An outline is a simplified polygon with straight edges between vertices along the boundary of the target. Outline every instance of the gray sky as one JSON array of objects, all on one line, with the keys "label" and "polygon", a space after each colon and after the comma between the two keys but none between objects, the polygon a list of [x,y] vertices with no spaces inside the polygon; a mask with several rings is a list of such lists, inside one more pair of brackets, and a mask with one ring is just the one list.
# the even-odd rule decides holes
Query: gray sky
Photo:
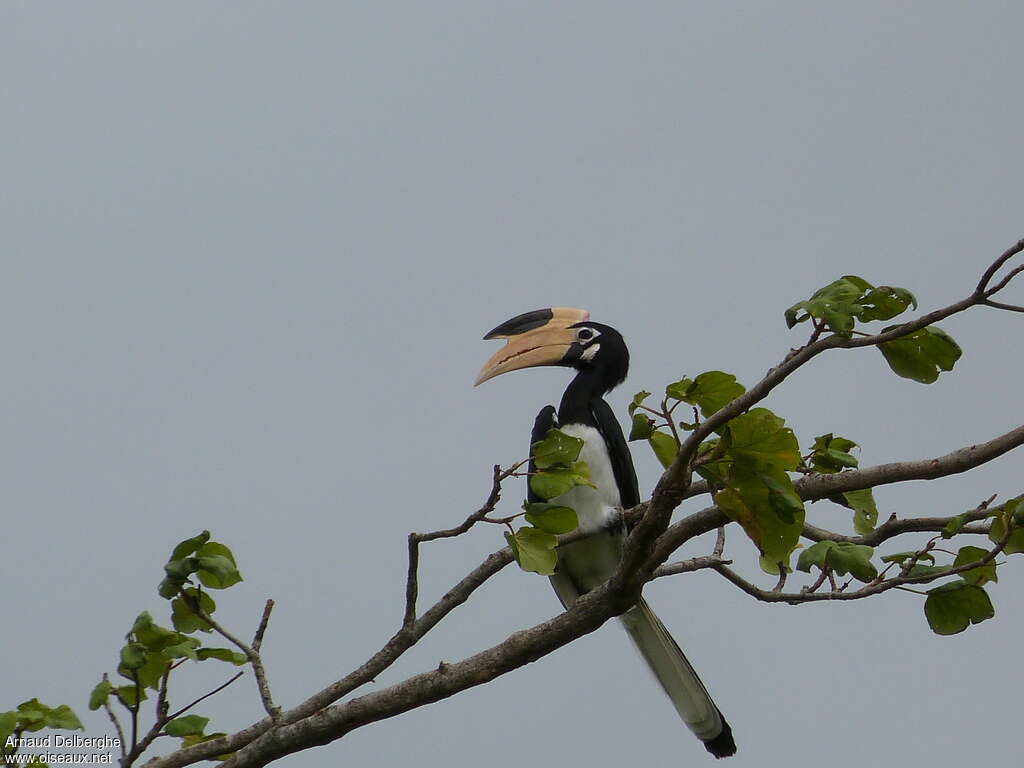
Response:
[{"label": "gray sky", "polygon": [[[628,396],[707,369],[727,369],[750,385],[806,335],[785,330],[782,310],[843,273],[913,289],[927,309],[965,296],[985,265],[1023,233],[1019,32],[1024,10],[1015,3],[609,3],[250,3],[5,3],[0,6],[0,83],[4,105],[0,224],[7,250],[0,293],[4,356],[0,459],[4,511],[5,646],[1,711],[31,696],[75,706],[93,736],[110,730],[84,703],[138,611],[168,617],[155,589],[171,545],[206,528],[233,547],[247,581],[219,598],[224,622],[250,636],[266,596],[278,600],[264,650],[278,702],[289,706],[357,665],[384,642],[400,621],[406,532],[451,526],[486,497],[491,464],[523,458],[534,413],[562,393],[565,370],[524,371],[472,389],[474,373],[495,348],[479,336],[515,313],[551,305],[581,306],[626,334],[634,361],[629,381],[609,399],[624,422]],[[759,605],[711,573],[656,582],[647,594],[694,662],[733,726],[740,752],[730,766],[956,764],[1009,758],[1018,725],[1015,656],[1024,625],[1011,564],[991,590],[998,617],[951,639],[930,633],[917,597],[901,592],[854,604],[793,607]],[[667,766],[711,764],[613,625],[495,683],[362,731],[283,765],[391,765],[414,753],[423,765],[632,764]],[[929,388],[893,377],[874,350],[827,356],[779,391],[768,403],[808,442],[830,430],[861,442],[864,465],[937,455],[1020,424],[1021,316],[979,310],[943,324],[966,349],[956,371]],[[466,656],[554,613],[559,605],[544,580],[508,568],[377,684]],[[964,477],[877,491],[882,515],[956,514],[993,493],[1020,493],[1018,455]],[[503,541],[499,529],[425,547],[422,598],[436,597]],[[250,675],[198,709],[229,731],[261,716]],[[229,671],[208,666],[178,693],[182,703],[226,679]],[[643,490],[650,491],[659,471],[643,445],[633,447]],[[818,503],[809,518],[846,531],[849,514]],[[729,549],[757,573],[737,530]],[[509,486],[501,510],[514,512],[523,488]]]}]

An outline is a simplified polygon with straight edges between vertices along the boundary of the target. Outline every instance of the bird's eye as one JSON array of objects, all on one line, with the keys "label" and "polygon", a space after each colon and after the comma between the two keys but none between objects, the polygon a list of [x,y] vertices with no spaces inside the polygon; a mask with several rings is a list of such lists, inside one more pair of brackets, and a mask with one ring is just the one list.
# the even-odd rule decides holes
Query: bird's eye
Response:
[{"label": "bird's eye", "polygon": [[583,328],[578,331],[577,338],[580,341],[587,341],[594,337],[594,331],[588,328]]}]

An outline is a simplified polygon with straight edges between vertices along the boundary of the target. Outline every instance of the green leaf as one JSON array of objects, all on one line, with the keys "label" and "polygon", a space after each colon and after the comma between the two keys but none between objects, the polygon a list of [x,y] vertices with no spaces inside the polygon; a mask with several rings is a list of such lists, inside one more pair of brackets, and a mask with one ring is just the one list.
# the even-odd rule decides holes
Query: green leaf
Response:
[{"label": "green leaf", "polygon": [[[718,486],[723,486],[727,484],[726,478],[731,461],[716,460],[699,466],[695,470],[702,478]],[[703,442],[698,448],[697,457],[719,450],[722,446],[722,441],[717,438],[712,438]]]},{"label": "green leaf", "polygon": [[557,537],[544,531],[530,527],[524,527],[517,530],[514,535],[506,533],[506,538],[512,548],[521,569],[525,571],[538,573],[544,575],[551,575],[554,571],[557,560],[557,553],[555,549],[557,542]]},{"label": "green leaf", "polygon": [[942,539],[950,539],[959,533],[961,529],[968,521],[968,515],[965,513],[953,517],[944,527],[942,531]]},{"label": "green leaf", "polygon": [[785,312],[787,327],[792,328],[797,324],[813,317],[822,321],[833,331],[840,335],[847,336],[854,326],[854,317],[865,310],[861,301],[865,293],[872,289],[872,285],[858,276],[847,275],[820,289],[808,300],[796,303]]},{"label": "green leaf", "polygon": [[841,493],[847,503],[854,511],[854,529],[859,534],[864,535],[873,531],[877,523],[878,511],[871,488]]},{"label": "green leaf", "polygon": [[877,578],[877,570],[871,560],[873,549],[868,546],[855,544],[848,542],[837,542],[826,540],[817,543],[804,550],[798,559],[797,569],[808,573],[813,565],[823,570],[830,566],[840,577],[849,574],[860,581],[867,583]]},{"label": "green leaf", "polygon": [[[185,597],[177,597],[172,602],[172,624],[178,632],[189,634],[196,631],[210,632],[211,628],[207,622],[199,616],[188,606]],[[215,603],[207,593],[192,588],[184,591],[185,594],[198,601],[200,608],[209,616],[215,609]]]},{"label": "green leaf", "polygon": [[877,569],[871,561],[873,554],[873,549],[865,545],[858,545],[848,542],[837,542],[835,547],[828,554],[829,562],[835,571],[841,576],[849,574],[860,581],[867,583],[873,581],[877,576]]},{"label": "green leaf", "polygon": [[770,500],[770,492],[761,477],[763,473],[743,464],[737,463],[732,468],[728,477],[729,486],[715,494],[716,504],[733,520],[738,522],[763,555],[766,571],[777,574],[777,563],[787,564],[791,554],[798,544],[805,516],[802,508],[794,512],[792,521],[781,518]]},{"label": "green leaf", "polygon": [[634,413],[632,417],[632,424],[628,439],[628,441],[634,441],[648,439],[654,431],[653,426],[654,422],[646,414],[640,413]]},{"label": "green leaf", "polygon": [[930,627],[936,634],[951,635],[964,631],[970,624],[977,624],[994,616],[994,609],[986,592],[982,587],[961,580],[957,580],[929,590],[924,609]]},{"label": "green leaf", "polygon": [[168,600],[174,598],[179,592],[185,581],[168,577],[162,580],[158,586],[158,594],[163,598]]},{"label": "green leaf", "polygon": [[918,554],[918,562],[934,563],[934,556],[927,552],[906,551],[883,556],[880,558],[884,562],[894,562],[902,565],[908,559]]},{"label": "green leaf", "polygon": [[665,397],[683,401],[687,401],[691,389],[694,385],[694,380],[688,377],[684,377],[678,381],[667,385],[665,389]]},{"label": "green leaf", "polygon": [[208,588],[217,589],[224,589],[242,581],[242,577],[234,564],[228,558],[221,555],[206,555],[198,558],[200,566],[198,576],[201,583]]},{"label": "green leaf", "polygon": [[16,712],[12,711],[8,711],[0,713],[0,755],[5,755],[4,747],[8,739],[14,732],[17,728],[18,724],[18,716]]},{"label": "green leaf", "polygon": [[578,526],[578,519],[575,511],[568,507],[542,503],[529,503],[524,505],[526,512],[525,519],[535,527],[552,534],[563,534],[575,530]]},{"label": "green leaf", "polygon": [[544,499],[552,499],[562,495],[578,485],[582,485],[594,487],[590,480],[589,469],[584,461],[578,461],[567,467],[555,466],[546,469],[538,470],[535,474],[531,475],[529,480],[531,489],[536,495]]},{"label": "green leaf", "polygon": [[46,717],[50,710],[50,708],[42,704],[37,697],[33,699],[23,702],[17,707],[18,720],[20,729],[32,732],[40,730],[45,726]]},{"label": "green leaf", "polygon": [[[1006,546],[1003,551],[1007,555],[1024,552],[1024,528],[1015,528],[1011,532],[1009,539]],[[1000,517],[993,518],[989,533],[989,539],[994,543],[998,543],[1003,539],[1006,529],[1004,520]]]},{"label": "green leaf", "polygon": [[151,651],[159,651],[172,644],[180,641],[181,635],[167,628],[162,627],[154,623],[148,612],[143,612],[136,620],[132,628],[131,633],[135,640]]},{"label": "green leaf", "polygon": [[194,557],[187,557],[182,559],[172,560],[165,564],[164,569],[169,580],[182,581],[186,579],[199,568],[198,558]]},{"label": "green leaf", "polygon": [[743,385],[739,384],[734,375],[719,371],[710,371],[699,374],[693,381],[686,378],[666,388],[666,395],[699,407],[703,416],[707,418],[738,397],[746,391]]},{"label": "green leaf", "polygon": [[512,552],[514,560],[518,563],[520,562],[520,553],[518,543],[513,533],[504,532],[504,536]]},{"label": "green leaf", "polygon": [[198,551],[197,557],[199,564],[198,576],[201,583],[208,588],[225,589],[243,580],[238,570],[233,554],[229,548],[222,543],[210,541],[203,545]]},{"label": "green leaf", "polygon": [[730,455],[737,459],[744,459],[790,471],[795,470],[801,465],[801,459],[798,442],[792,430],[784,426],[785,421],[766,408],[756,408],[729,421],[723,431],[727,431],[731,440]]},{"label": "green leaf", "polygon": [[146,662],[148,653],[146,647],[140,643],[132,643],[126,645],[121,649],[120,656],[120,665],[129,670],[136,670],[142,667]]},{"label": "green leaf", "polygon": [[89,698],[88,708],[91,710],[96,710],[102,707],[107,701],[110,694],[113,690],[113,686],[108,680],[104,679],[97,684],[92,691]]},{"label": "green leaf", "polygon": [[785,472],[773,468],[767,471],[758,472],[757,476],[767,488],[769,504],[779,518],[785,523],[790,524],[794,523],[797,515],[804,513],[804,506],[802,500],[795,490],[791,480]]},{"label": "green leaf", "polygon": [[679,449],[679,445],[674,436],[660,431],[654,431],[648,440],[657,458],[664,468],[668,468],[674,461]]},{"label": "green leaf", "polygon": [[84,730],[84,727],[78,717],[68,705],[59,705],[48,712],[46,719],[46,724],[49,728],[68,730]]},{"label": "green leaf", "polygon": [[140,685],[158,692],[160,682],[163,676],[170,667],[171,661],[162,653],[153,653],[148,656],[146,663],[140,668],[135,673]]},{"label": "green leaf", "polygon": [[180,635],[183,640],[179,643],[168,646],[161,650],[161,655],[166,659],[189,658],[196,661],[200,660],[196,650],[200,643],[196,638]]},{"label": "green leaf", "polygon": [[531,451],[537,469],[544,469],[560,465],[570,465],[577,461],[584,442],[582,439],[571,436],[555,428],[551,428],[543,440],[532,444]]},{"label": "green leaf", "polygon": [[1024,496],[1008,500],[1003,506],[1006,515],[1012,518],[1016,526],[1024,526]]},{"label": "green leaf", "polygon": [[646,391],[641,391],[635,394],[628,408],[629,415],[632,417],[637,409],[651,393]]},{"label": "green leaf", "polygon": [[824,570],[828,561],[828,553],[837,543],[830,540],[822,540],[802,550],[800,555],[799,555],[796,568],[800,571],[810,573],[812,566],[818,567],[819,569]]},{"label": "green leaf", "polygon": [[226,648],[201,648],[196,652],[198,660],[215,659],[231,663],[238,666],[248,663],[248,658],[241,652]]},{"label": "green leaf", "polygon": [[[961,348],[950,336],[936,326],[928,326],[902,337],[877,345],[892,370],[899,376],[923,383],[933,383],[938,377],[940,371],[950,371],[963,352]],[[891,330],[898,326],[890,326],[882,332]]]},{"label": "green leaf", "polygon": [[875,320],[888,320],[904,312],[908,307],[917,308],[917,301],[913,294],[906,289],[886,286],[880,286],[867,292],[859,302],[863,307],[857,314],[858,319],[864,322]]},{"label": "green leaf", "polygon": [[[959,575],[966,583],[982,586],[988,582],[998,582],[996,562],[990,561],[984,565],[963,572]],[[973,546],[965,546],[960,548],[953,565],[959,566],[978,561],[988,555],[988,550]]]},{"label": "green leaf", "polygon": [[180,542],[174,549],[170,558],[170,561],[180,560],[194,553],[204,544],[210,539],[210,531],[204,530],[198,535]]},{"label": "green leaf", "polygon": [[192,735],[201,735],[210,719],[196,715],[187,715],[172,720],[165,725],[164,730],[170,736],[182,737]]},{"label": "green leaf", "polygon": [[815,438],[811,460],[812,467],[817,471],[823,473],[835,473],[847,468],[854,468],[858,466],[858,459],[848,452],[858,445],[852,441],[841,437],[835,437],[830,433]]},{"label": "green leaf", "polygon": [[138,692],[141,695],[136,700],[136,689],[135,685],[126,685],[115,688],[114,693],[125,706],[132,708],[140,701],[144,701],[148,698],[144,688],[139,687]]}]

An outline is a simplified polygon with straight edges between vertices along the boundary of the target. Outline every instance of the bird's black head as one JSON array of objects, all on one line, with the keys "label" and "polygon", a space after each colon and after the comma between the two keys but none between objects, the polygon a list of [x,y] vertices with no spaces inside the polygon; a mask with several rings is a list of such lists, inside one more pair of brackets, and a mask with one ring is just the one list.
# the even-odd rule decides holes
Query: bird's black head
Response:
[{"label": "bird's black head", "polygon": [[477,384],[509,371],[538,366],[559,366],[572,367],[579,371],[577,380],[585,380],[588,390],[601,394],[614,388],[624,380],[628,372],[629,354],[621,334],[612,327],[591,321],[587,311],[573,308],[556,307],[525,313],[503,323],[487,334],[485,338],[504,338],[509,342],[486,362],[477,379]]},{"label": "bird's black head", "polygon": [[628,374],[629,362],[629,352],[622,335],[615,329],[607,325],[586,321],[571,325],[568,330],[575,331],[575,338],[559,364],[570,366],[593,377],[599,384],[602,391],[607,392],[622,383]]}]

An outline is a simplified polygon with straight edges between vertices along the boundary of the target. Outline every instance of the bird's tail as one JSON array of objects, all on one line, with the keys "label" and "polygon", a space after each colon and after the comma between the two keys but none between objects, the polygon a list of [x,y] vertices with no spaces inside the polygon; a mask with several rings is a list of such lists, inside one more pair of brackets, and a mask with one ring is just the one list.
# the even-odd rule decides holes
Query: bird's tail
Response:
[{"label": "bird's tail", "polygon": [[737,751],[731,729],[678,645],[642,597],[637,605],[621,616],[625,629],[687,726],[704,744],[707,750],[717,758],[732,756]]}]

